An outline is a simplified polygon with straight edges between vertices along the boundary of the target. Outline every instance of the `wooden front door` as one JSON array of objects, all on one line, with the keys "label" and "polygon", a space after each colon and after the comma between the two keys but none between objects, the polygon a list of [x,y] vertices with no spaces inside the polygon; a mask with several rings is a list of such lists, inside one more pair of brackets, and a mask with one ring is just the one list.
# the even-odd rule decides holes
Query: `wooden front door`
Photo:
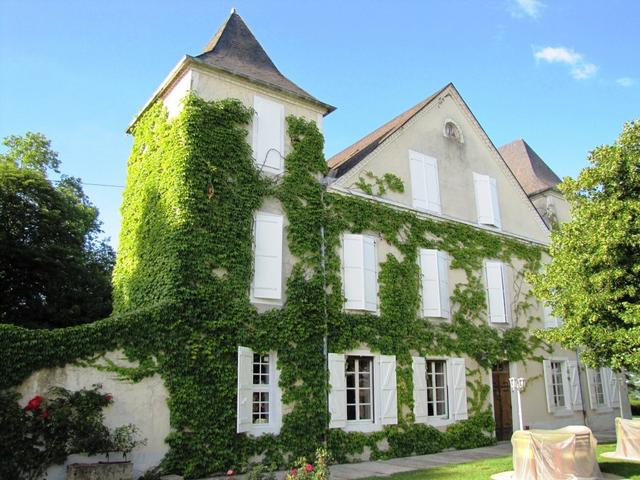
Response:
[{"label": "wooden front door", "polygon": [[500,362],[493,366],[492,371],[493,393],[493,398],[495,415],[496,429],[496,437],[498,441],[510,439],[513,432],[512,417],[511,394],[509,380],[509,362]]}]

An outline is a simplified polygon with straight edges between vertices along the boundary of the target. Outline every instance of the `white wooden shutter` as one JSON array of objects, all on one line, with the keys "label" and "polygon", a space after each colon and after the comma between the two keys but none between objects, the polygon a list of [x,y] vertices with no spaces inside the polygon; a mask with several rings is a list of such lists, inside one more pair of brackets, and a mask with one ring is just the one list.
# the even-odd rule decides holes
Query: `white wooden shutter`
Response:
[{"label": "white wooden shutter", "polygon": [[480,174],[473,172],[475,192],[476,207],[478,218],[478,223],[481,224],[494,226],[500,228],[501,226],[499,206],[497,187],[496,180],[486,175]]},{"label": "white wooden shutter", "polygon": [[237,433],[248,432],[252,425],[252,401],[253,379],[252,373],[253,371],[253,351],[247,347],[238,346],[237,371]]},{"label": "white wooden shutter", "polygon": [[449,260],[448,255],[444,252],[438,251],[438,263],[439,285],[440,302],[441,310],[441,318],[449,318],[450,311],[449,300],[448,274],[449,270]]},{"label": "white wooden shutter", "polygon": [[392,355],[380,355],[378,358],[379,365],[380,387],[380,406],[378,415],[381,425],[397,424],[397,403],[396,380],[396,357]]},{"label": "white wooden shutter", "polygon": [[411,150],[409,151],[410,163],[410,168],[412,191],[412,204],[415,209],[437,213],[441,213],[441,204],[439,187],[437,159]]},{"label": "white wooden shutter", "polygon": [[474,179],[475,195],[478,223],[491,225],[493,221],[490,179],[488,176],[479,174],[474,172],[473,175]]},{"label": "white wooden shutter", "polygon": [[410,151],[410,169],[412,193],[412,205],[415,209],[422,210],[428,210],[427,184],[426,181],[426,172],[422,160],[416,152]]},{"label": "white wooden shutter", "polygon": [[543,367],[545,388],[547,404],[547,409],[550,414],[555,410],[555,406],[553,402],[552,372],[551,369],[551,360],[543,360]]},{"label": "white wooden shutter", "polygon": [[413,410],[415,419],[415,423],[427,423],[427,411],[426,407],[427,403],[426,363],[425,357],[412,357],[413,377],[413,392],[414,408]]},{"label": "white wooden shutter", "polygon": [[422,302],[422,312],[424,317],[432,317],[449,318],[449,313],[448,270],[448,257],[446,253],[431,249],[420,249],[419,253],[419,257],[421,276]]},{"label": "white wooden shutter", "polygon": [[420,266],[422,281],[422,309],[424,317],[440,317],[441,313],[440,302],[440,287],[437,250],[429,249],[420,249]]},{"label": "white wooden shutter", "polygon": [[579,371],[579,367],[577,361],[567,361],[567,367],[569,380],[570,390],[571,410],[582,410],[583,406],[581,388],[580,389]]},{"label": "white wooden shutter", "polygon": [[342,239],[343,249],[343,278],[345,301],[345,309],[364,309],[365,303],[364,266],[364,258],[363,239],[362,235],[344,234]]},{"label": "white wooden shutter", "polygon": [[464,358],[451,358],[448,360],[449,378],[449,393],[454,397],[449,399],[450,416],[452,420],[464,420],[468,418],[467,405],[466,367]]},{"label": "white wooden shutter", "polygon": [[[596,391],[596,385],[595,378],[597,371],[587,367],[586,369],[587,383],[589,395],[590,408],[595,411],[598,407]],[[601,380],[602,382],[602,375]],[[604,390],[604,383],[603,388]]]},{"label": "white wooden shutter", "polygon": [[377,311],[377,263],[375,239],[363,235],[343,234],[343,277],[345,301],[345,308],[372,311]]},{"label": "white wooden shutter", "polygon": [[284,145],[284,106],[281,104],[260,96],[254,96],[254,108],[255,112],[253,122],[253,154],[258,168],[262,170],[274,173],[280,173],[283,169]]},{"label": "white wooden shutter", "polygon": [[493,323],[507,323],[506,301],[503,266],[502,262],[492,261],[486,261],[485,266],[487,289],[487,299],[490,321]]},{"label": "white wooden shutter", "polygon": [[544,329],[559,327],[560,325],[559,319],[557,317],[553,316],[552,312],[551,307],[545,304],[544,307]]},{"label": "white wooden shutter", "polygon": [[604,368],[601,370],[602,374],[603,388],[605,388],[607,392],[608,401],[610,407],[618,407],[620,404],[620,392],[618,386],[616,382],[617,374],[613,372],[610,368]]},{"label": "white wooden shutter", "polygon": [[255,220],[255,251],[253,297],[276,300],[282,299],[282,250],[283,228],[283,216],[262,212],[257,212]]},{"label": "white wooden shutter", "polygon": [[329,353],[328,357],[330,390],[329,395],[329,411],[331,416],[329,426],[329,428],[342,428],[346,426],[347,419],[346,402],[346,389],[345,366],[345,355]]},{"label": "white wooden shutter", "polygon": [[377,266],[376,243],[374,239],[367,236],[363,236],[363,262],[364,284],[364,298],[365,302],[364,309],[368,311],[377,311],[377,298],[378,294],[377,275]]},{"label": "white wooden shutter", "polygon": [[496,226],[497,228],[501,228],[501,215],[499,205],[499,200],[497,188],[497,183],[495,178],[490,178],[491,201],[492,211],[492,225]]}]

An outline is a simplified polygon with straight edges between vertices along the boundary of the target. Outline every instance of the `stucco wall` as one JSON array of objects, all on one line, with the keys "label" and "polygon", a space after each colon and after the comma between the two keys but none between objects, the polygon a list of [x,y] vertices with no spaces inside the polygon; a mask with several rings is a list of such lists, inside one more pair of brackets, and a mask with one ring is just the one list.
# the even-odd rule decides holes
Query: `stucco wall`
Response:
[{"label": "stucco wall", "polygon": [[[136,383],[118,380],[115,374],[91,368],[68,365],[63,368],[44,369],[33,374],[16,389],[22,396],[21,404],[25,404],[35,395],[45,393],[50,387],[59,386],[73,391],[91,387],[97,383],[102,385],[102,392],[113,394],[113,403],[104,410],[106,424],[110,429],[123,425],[133,423],[139,428],[141,436],[147,440],[147,444],[133,451],[130,457],[134,465],[134,479],[160,462],[168,450],[165,440],[170,430],[167,402],[168,394],[163,382],[158,374]],[[105,460],[102,456],[88,457],[80,455],[72,455],[68,459],[65,465],[53,466],[47,472],[47,480],[64,480],[67,463],[88,463],[92,461]],[[106,357],[120,365],[129,366],[120,352],[109,352]]]},{"label": "stucco wall", "polygon": [[[503,231],[526,237],[544,243],[548,242],[548,233],[534,208],[496,151],[485,140],[478,127],[454,95],[445,90],[440,99],[433,101],[404,126],[350,171],[336,181],[335,186],[353,188],[359,177],[370,171],[381,178],[386,173],[393,173],[402,179],[405,188],[404,193],[387,192],[383,198],[411,207],[412,201],[409,155],[409,149],[437,158],[438,174],[443,217],[477,224],[473,171],[496,178]],[[442,135],[446,120],[452,120],[461,128],[464,141],[459,143]]]}]

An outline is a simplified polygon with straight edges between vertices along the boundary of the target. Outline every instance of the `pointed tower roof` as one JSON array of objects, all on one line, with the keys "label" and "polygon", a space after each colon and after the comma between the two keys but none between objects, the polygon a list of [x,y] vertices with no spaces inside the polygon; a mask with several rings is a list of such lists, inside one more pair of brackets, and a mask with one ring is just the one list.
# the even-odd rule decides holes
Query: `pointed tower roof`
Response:
[{"label": "pointed tower roof", "polygon": [[499,148],[499,152],[527,194],[531,196],[554,187],[562,181],[551,169],[523,139],[519,139],[512,142]]},{"label": "pointed tower roof", "polygon": [[276,88],[325,106],[329,112],[334,110],[334,107],[324,104],[284,76],[278,69],[240,16],[233,9],[230,16],[206,46],[203,53],[194,58],[211,66]]}]

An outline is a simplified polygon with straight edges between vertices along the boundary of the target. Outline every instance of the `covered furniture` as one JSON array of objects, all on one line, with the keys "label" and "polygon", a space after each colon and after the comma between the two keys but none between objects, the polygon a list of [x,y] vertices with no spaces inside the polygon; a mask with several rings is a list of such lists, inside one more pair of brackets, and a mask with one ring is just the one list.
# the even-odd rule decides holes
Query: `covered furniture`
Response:
[{"label": "covered furniture", "polygon": [[601,479],[605,478],[600,471],[596,456],[596,449],[597,441],[589,428],[582,426],[570,426],[555,430],[522,430],[514,432],[511,440],[513,447],[513,461],[514,471],[496,475],[492,477],[496,479],[527,480],[582,480]]},{"label": "covered furniture", "polygon": [[617,443],[615,452],[607,452],[602,454],[603,457],[627,461],[629,462],[640,463],[640,421],[634,420],[630,420],[617,417],[615,421]]}]

